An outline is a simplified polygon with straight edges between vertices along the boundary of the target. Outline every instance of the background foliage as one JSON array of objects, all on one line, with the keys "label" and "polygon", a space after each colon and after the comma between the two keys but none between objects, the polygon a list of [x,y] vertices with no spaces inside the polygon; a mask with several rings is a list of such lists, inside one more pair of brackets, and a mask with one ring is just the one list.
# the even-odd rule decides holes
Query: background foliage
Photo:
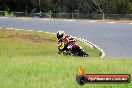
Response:
[{"label": "background foliage", "polygon": [[36,12],[40,12],[40,10],[45,13],[46,13],[50,11],[53,13],[64,13],[62,12],[69,13],[79,13],[92,14],[96,14],[101,13],[101,9],[100,11],[99,6],[103,11],[106,14],[132,14],[132,0],[40,0],[40,6],[39,4],[39,0],[0,0],[0,10],[3,11],[8,10],[12,12],[12,11],[25,12],[31,13]]}]

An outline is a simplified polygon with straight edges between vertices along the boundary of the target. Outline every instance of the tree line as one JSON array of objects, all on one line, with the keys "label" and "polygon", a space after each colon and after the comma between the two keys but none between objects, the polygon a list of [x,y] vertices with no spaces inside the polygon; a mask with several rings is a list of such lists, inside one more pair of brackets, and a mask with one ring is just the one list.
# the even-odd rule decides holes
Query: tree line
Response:
[{"label": "tree line", "polygon": [[40,11],[45,13],[51,11],[53,13],[75,13],[92,14],[98,14],[102,13],[107,14],[132,14],[132,0],[0,0],[0,11],[1,11],[22,12],[33,13],[40,12]]}]

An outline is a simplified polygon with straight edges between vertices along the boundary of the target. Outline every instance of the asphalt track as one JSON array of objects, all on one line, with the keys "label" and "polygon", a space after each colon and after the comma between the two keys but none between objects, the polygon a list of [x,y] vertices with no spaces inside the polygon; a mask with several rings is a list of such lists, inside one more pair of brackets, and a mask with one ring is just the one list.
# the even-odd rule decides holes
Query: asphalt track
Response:
[{"label": "asphalt track", "polygon": [[45,19],[37,19],[33,18],[29,19],[19,18],[0,18],[0,27],[11,28],[16,28],[33,30],[40,31],[40,30],[43,31],[55,33],[59,30],[64,30],[66,34],[70,34],[73,36],[80,37],[89,41],[95,44],[104,50],[105,54],[106,54],[105,57],[117,57],[115,58],[121,57],[123,58],[132,57],[132,24],[124,23],[118,23],[108,22],[110,23],[104,22],[95,22],[91,21],[67,20],[61,20],[53,19],[55,20]]}]

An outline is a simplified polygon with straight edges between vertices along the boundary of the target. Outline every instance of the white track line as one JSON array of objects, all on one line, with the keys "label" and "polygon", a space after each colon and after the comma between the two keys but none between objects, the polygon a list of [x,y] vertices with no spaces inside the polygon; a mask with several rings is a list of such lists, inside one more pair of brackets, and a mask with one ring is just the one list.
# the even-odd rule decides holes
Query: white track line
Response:
[{"label": "white track line", "polygon": [[7,17],[0,17],[1,18],[9,18]]},{"label": "white track line", "polygon": [[[89,41],[85,40],[86,39],[76,38],[83,42],[89,46],[94,49],[94,48],[98,48],[97,49],[100,50],[101,54],[100,58],[103,58],[105,56],[105,52],[100,48],[99,48],[100,47],[94,44]],[[33,31],[35,30],[31,30],[21,29],[9,28],[5,28],[11,30],[20,30],[29,31]],[[37,32],[41,32],[45,33],[52,34],[56,35],[56,33],[46,32],[40,31],[36,31]],[[4,28],[5,27],[0,27],[0,28]]]},{"label": "white track line", "polygon": [[14,29],[17,30],[25,30],[23,29]]},{"label": "white track line", "polygon": [[117,22],[115,22],[105,22],[108,23],[112,23],[110,24],[115,23]]},{"label": "white track line", "polygon": [[77,20],[67,20],[65,21],[69,21],[72,22]]},{"label": "white track line", "polygon": [[34,31],[32,30],[26,30],[29,31]]},{"label": "white track line", "polygon": [[13,30],[15,28],[6,28],[9,30]]},{"label": "white track line", "polygon": [[0,27],[0,29],[3,29],[3,27]]},{"label": "white track line", "polygon": [[48,18],[34,18],[33,19],[40,20],[49,21],[53,19]]},{"label": "white track line", "polygon": [[97,22],[95,21],[87,21],[93,23],[93,22]]},{"label": "white track line", "polygon": [[50,21],[51,19],[46,18],[48,19],[45,18],[43,18],[39,20],[43,20]]},{"label": "white track line", "polygon": [[27,20],[32,18],[23,18],[17,17],[20,19],[26,20],[25,19]]},{"label": "white track line", "polygon": [[39,32],[44,32],[42,31],[36,31]]}]

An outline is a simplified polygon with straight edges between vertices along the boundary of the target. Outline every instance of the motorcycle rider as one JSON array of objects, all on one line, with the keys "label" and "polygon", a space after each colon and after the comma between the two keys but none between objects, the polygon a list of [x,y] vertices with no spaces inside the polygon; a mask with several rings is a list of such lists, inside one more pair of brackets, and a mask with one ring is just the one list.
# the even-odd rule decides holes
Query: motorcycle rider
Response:
[{"label": "motorcycle rider", "polygon": [[[58,53],[60,54],[61,53],[67,49],[71,50],[75,48],[76,46],[77,48],[77,44],[74,43],[77,41],[75,37],[73,37],[70,35],[65,35],[64,31],[58,31],[57,33],[58,43],[58,48],[59,46],[58,50],[59,49]],[[72,43],[72,44],[71,45],[71,43]]]}]

